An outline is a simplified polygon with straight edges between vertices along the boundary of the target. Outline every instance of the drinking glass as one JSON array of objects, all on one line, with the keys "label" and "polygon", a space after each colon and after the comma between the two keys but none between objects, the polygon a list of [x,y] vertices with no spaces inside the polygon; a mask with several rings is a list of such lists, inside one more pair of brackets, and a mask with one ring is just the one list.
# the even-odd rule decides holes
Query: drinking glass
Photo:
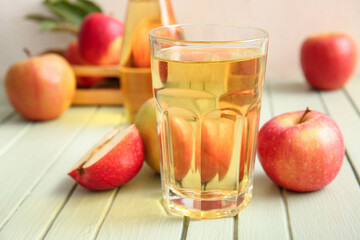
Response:
[{"label": "drinking glass", "polygon": [[168,211],[199,219],[204,219],[234,216],[247,205],[252,197],[254,164],[259,123],[262,90],[264,82],[268,41],[268,33],[260,28],[213,24],[184,24],[160,27],[150,31],[151,66],[153,90],[157,108],[157,118],[161,157],[161,176],[164,205]]}]

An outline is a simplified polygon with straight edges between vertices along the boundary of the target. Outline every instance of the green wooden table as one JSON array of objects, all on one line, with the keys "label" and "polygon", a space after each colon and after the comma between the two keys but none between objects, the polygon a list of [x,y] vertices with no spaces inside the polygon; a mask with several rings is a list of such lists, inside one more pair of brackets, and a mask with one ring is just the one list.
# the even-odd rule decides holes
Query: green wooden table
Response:
[{"label": "green wooden table", "polygon": [[354,78],[345,88],[337,91],[327,92],[314,91],[302,80],[270,80],[266,82],[262,101],[261,126],[273,116],[286,112],[305,109],[308,105],[311,109],[328,113],[337,121],[345,137],[346,153],[341,170],[335,180],[325,188],[319,191],[301,194],[281,189],[269,180],[257,160],[255,170],[254,194],[250,205],[241,212],[238,217],[212,220],[195,220],[168,216],[161,206],[160,178],[145,163],[139,174],[127,184],[120,188],[101,192],[91,192],[76,184],[67,174],[74,163],[96,142],[111,129],[117,126],[126,126],[123,108],[99,106],[83,107],[72,107],[58,119],[45,122],[30,122],[25,120],[14,111],[7,101],[1,85],[0,90],[0,239],[130,239],[299,239],[360,239],[360,78]]}]

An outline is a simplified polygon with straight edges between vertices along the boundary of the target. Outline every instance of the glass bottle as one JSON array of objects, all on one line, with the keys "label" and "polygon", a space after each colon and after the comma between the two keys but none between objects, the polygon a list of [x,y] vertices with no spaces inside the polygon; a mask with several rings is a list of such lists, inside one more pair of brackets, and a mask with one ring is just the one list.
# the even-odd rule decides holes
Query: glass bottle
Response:
[{"label": "glass bottle", "polygon": [[148,33],[151,29],[165,25],[175,24],[175,19],[170,0],[129,0],[128,4],[121,52],[120,67],[121,88],[123,93],[124,105],[128,121],[134,121],[138,110],[145,101],[153,96],[150,65],[150,49]]}]

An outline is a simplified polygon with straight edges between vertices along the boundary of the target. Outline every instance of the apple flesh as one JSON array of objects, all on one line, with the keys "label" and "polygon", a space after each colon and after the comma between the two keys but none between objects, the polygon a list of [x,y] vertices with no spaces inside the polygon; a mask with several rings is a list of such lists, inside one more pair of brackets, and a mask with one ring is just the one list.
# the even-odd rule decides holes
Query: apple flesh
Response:
[{"label": "apple flesh", "polygon": [[356,67],[357,55],[356,45],[353,39],[349,36],[343,33],[325,33],[308,37],[303,43],[301,49],[301,64],[303,72],[308,83],[313,87],[317,89],[328,90],[332,90],[340,88],[345,85],[352,75]]},{"label": "apple flesh", "polygon": [[5,87],[8,98],[11,104],[21,116],[29,120],[40,121],[49,120],[60,116],[63,112],[67,110],[71,104],[75,93],[76,85],[75,75],[70,65],[64,58],[57,54],[45,54],[38,56],[29,58],[29,59],[16,63],[9,68],[5,78]]},{"label": "apple flesh", "polygon": [[124,24],[115,18],[101,13],[91,13],[84,19],[80,28],[78,37],[79,43],[79,50],[81,57],[85,59],[89,63],[97,65],[114,65],[119,63],[120,57],[122,39],[124,28]]},{"label": "apple flesh", "polygon": [[259,133],[258,140],[258,157],[267,175],[277,184],[283,188],[299,192],[303,192],[314,191],[322,188],[329,184],[337,175],[341,167],[343,161],[345,150],[343,137],[341,132],[335,121],[329,116],[320,112],[307,110],[288,113],[283,114],[272,119],[263,126]]},{"label": "apple flesh", "polygon": [[84,157],[79,160],[68,174],[70,176],[83,187],[92,190],[105,190],[115,188],[121,186],[129,181],[138,173],[142,166],[144,158],[144,147],[139,133],[135,125],[133,124],[121,131],[118,129],[113,130],[96,144]]},{"label": "apple flesh", "polygon": [[[76,40],[71,43],[70,44],[66,50],[64,56],[69,63],[73,65],[84,65],[88,64],[80,55],[78,49],[78,43]],[[104,78],[100,77],[76,77],[76,81],[78,86],[83,87],[89,87],[95,84],[104,80]]]}]

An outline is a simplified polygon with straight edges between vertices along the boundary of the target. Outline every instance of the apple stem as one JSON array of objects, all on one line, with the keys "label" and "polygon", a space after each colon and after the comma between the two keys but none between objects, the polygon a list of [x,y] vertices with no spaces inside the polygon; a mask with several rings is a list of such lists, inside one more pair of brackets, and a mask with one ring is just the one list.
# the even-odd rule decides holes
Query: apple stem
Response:
[{"label": "apple stem", "polygon": [[82,163],[78,168],[79,169],[77,169],[80,175],[84,173],[85,173],[85,171],[83,167],[86,162]]},{"label": "apple stem", "polygon": [[204,182],[203,185],[203,191],[206,191],[206,189],[208,182]]},{"label": "apple stem", "polygon": [[303,122],[306,115],[307,114],[312,111],[309,109],[311,108],[307,107],[300,120],[299,123],[300,124]]},{"label": "apple stem", "polygon": [[183,188],[182,181],[183,180],[179,180],[177,181],[180,187]]},{"label": "apple stem", "polygon": [[25,48],[23,50],[28,58],[31,58],[32,56],[31,51],[30,53],[29,49]]}]

